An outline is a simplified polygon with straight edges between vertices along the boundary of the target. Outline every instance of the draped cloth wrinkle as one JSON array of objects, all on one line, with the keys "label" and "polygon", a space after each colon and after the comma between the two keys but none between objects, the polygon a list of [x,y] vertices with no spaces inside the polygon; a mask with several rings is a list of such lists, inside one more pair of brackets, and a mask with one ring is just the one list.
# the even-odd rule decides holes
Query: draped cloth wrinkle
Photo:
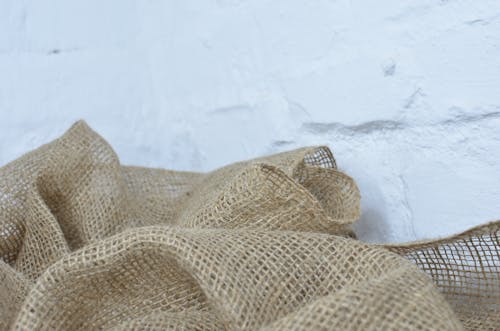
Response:
[{"label": "draped cloth wrinkle", "polygon": [[353,179],[339,170],[328,147],[309,147],[237,163],[206,173],[183,172],[121,165],[117,156],[108,143],[80,120],[61,137],[0,168],[0,330],[388,330],[500,330],[500,222],[492,222],[448,238],[405,244],[371,244],[358,241],[351,226],[360,216],[360,193]]}]

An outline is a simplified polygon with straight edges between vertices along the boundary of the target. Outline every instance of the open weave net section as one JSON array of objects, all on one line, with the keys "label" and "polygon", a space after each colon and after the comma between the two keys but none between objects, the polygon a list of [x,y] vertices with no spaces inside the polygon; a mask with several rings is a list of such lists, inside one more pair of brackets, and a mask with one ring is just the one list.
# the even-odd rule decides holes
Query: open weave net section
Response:
[{"label": "open weave net section", "polygon": [[500,329],[500,256],[499,252],[500,242],[499,223],[495,222],[478,227],[453,237],[436,241],[423,242],[396,246],[385,246],[391,250],[402,255],[414,263],[421,269],[431,276],[434,282],[443,294],[467,329],[474,330],[482,329],[493,330]]},{"label": "open weave net section", "polygon": [[9,330],[390,330],[495,330],[500,324],[499,222],[489,224],[457,236],[439,241],[387,246],[368,244],[356,240],[350,225],[359,217],[360,194],[354,180],[338,170],[331,152],[327,147],[306,148],[234,164],[205,174],[122,166],[110,146],[83,122],[78,122],[60,138],[0,168],[0,330]]}]

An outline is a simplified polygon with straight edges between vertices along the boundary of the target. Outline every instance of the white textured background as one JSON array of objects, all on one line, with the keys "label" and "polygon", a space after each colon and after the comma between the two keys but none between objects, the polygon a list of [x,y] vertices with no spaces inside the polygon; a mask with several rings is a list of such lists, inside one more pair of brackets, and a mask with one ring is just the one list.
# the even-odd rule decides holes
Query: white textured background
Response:
[{"label": "white textured background", "polygon": [[76,119],[83,118],[112,144],[123,163],[188,170],[209,170],[230,162],[307,145],[325,144],[331,147],[341,168],[356,179],[361,190],[363,215],[358,227],[361,238],[372,241],[401,241],[445,235],[500,217],[500,1],[475,0],[353,1],[230,0],[204,1],[87,0],[83,1],[0,0],[0,165],[62,134]]}]

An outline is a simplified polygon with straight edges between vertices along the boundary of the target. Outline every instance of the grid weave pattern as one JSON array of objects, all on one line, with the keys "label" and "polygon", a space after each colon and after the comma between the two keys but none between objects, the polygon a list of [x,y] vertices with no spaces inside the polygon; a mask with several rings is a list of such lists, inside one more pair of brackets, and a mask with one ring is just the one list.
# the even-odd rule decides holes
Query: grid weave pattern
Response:
[{"label": "grid weave pattern", "polygon": [[311,147],[233,164],[205,174],[122,166],[110,146],[83,122],[78,122],[62,137],[29,153],[0,169],[0,330],[303,330],[493,330],[498,326],[499,292],[498,222],[455,237],[439,241],[395,246],[370,245],[356,240],[350,226],[359,216],[360,193],[353,179],[338,170],[331,151],[325,147]]},{"label": "grid weave pattern", "polygon": [[425,242],[396,246],[386,246],[391,250],[397,252],[416,264],[421,269],[431,276],[433,280],[465,325],[471,330],[482,329],[494,330],[500,328],[500,228],[499,223],[495,222],[478,227],[452,237],[432,242]]}]

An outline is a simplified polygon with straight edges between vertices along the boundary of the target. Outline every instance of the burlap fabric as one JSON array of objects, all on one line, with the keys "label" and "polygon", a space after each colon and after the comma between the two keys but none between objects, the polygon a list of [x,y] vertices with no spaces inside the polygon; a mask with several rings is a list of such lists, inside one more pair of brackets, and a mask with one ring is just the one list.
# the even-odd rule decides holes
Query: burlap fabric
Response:
[{"label": "burlap fabric", "polygon": [[62,137],[0,168],[0,328],[20,330],[302,330],[493,330],[499,327],[500,293],[499,221],[440,241],[388,246],[367,244],[356,240],[350,226],[359,216],[360,195],[354,181],[338,170],[329,148],[306,148],[231,165],[206,174],[122,166],[110,146],[83,122],[78,122]]}]

